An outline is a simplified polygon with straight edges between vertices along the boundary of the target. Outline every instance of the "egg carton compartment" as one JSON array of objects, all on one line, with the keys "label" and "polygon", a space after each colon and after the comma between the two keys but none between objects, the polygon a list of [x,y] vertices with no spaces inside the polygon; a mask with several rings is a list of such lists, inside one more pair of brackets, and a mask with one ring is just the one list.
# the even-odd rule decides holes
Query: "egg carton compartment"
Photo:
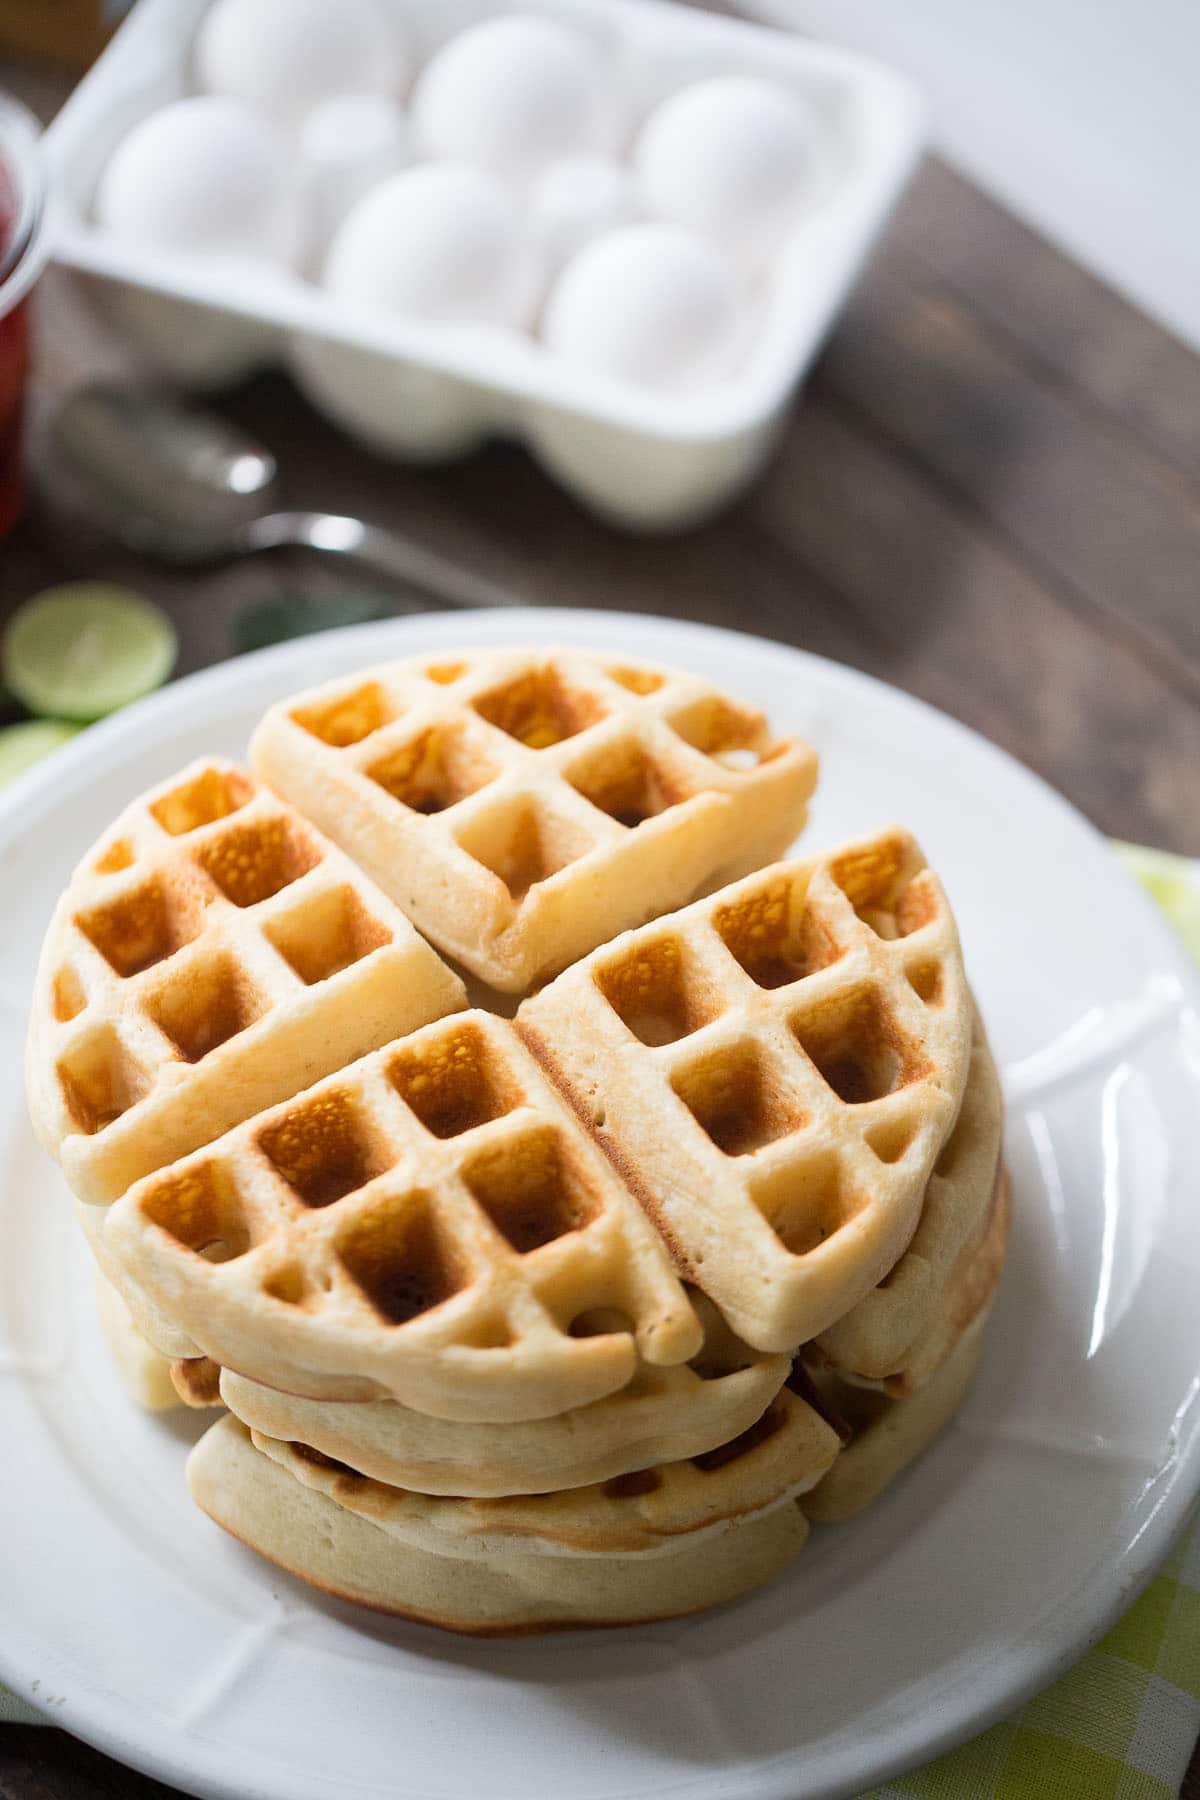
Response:
[{"label": "egg carton compartment", "polygon": [[[211,191],[230,207],[249,206],[242,248],[224,220],[201,215],[181,244],[152,246],[97,223],[97,197],[114,154],[141,121],[203,87],[201,38],[210,0],[142,0],[45,135],[58,206],[54,250],[167,375],[189,387],[215,388],[279,363],[332,422],[378,451],[414,461],[452,460],[496,435],[519,440],[565,488],[611,521],[636,529],[680,529],[717,509],[753,477],[914,161],[921,141],[921,105],[908,81],[864,58],[761,27],[652,0],[543,0],[519,14],[571,27],[599,75],[586,165],[546,155],[537,166],[487,166],[487,130],[499,130],[486,84],[475,107],[460,69],[439,85],[423,78],[445,47],[470,27],[518,13],[480,0],[374,0],[401,50],[383,74],[372,56],[375,99],[330,100],[301,157],[298,118],[270,117],[291,167],[308,168],[286,200],[292,214],[270,213],[252,179],[255,144],[223,138]],[[712,77],[754,77],[797,103],[809,134],[805,190],[771,244],[743,241],[744,209],[717,193],[711,219],[667,220],[673,195],[694,201],[680,96]],[[514,228],[503,293],[480,304],[481,317],[428,317],[362,298],[373,281],[409,292],[422,277],[418,256],[389,269],[386,179],[354,204],[350,229],[336,229],[340,152],[351,139],[369,156],[424,167],[414,242],[438,241],[431,288],[468,279],[486,288],[503,258],[488,260],[489,196],[501,184]],[[688,321],[713,354],[671,379]],[[646,125],[669,100],[677,113],[675,136],[661,130],[657,165],[648,155]],[[607,342],[640,290],[650,310],[629,341]],[[523,108],[535,129],[554,130],[553,105]],[[400,102],[399,144],[388,147],[388,101]],[[623,219],[633,219],[636,255],[616,242]],[[227,239],[220,254],[200,251],[210,225]],[[144,206],[168,219],[170,207],[151,192]],[[616,227],[587,239],[589,216]],[[439,130],[454,154],[438,162]],[[662,297],[678,289],[674,315]]]}]

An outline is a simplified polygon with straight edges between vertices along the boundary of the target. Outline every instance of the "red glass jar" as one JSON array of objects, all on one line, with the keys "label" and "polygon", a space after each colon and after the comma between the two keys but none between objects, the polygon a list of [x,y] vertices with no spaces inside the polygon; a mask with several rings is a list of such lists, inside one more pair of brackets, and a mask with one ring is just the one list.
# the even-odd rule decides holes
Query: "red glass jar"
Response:
[{"label": "red glass jar", "polygon": [[38,126],[31,113],[0,93],[0,537],[5,536],[20,515],[26,493],[21,439],[29,356],[28,293],[45,263],[46,248],[44,183],[37,153]]}]

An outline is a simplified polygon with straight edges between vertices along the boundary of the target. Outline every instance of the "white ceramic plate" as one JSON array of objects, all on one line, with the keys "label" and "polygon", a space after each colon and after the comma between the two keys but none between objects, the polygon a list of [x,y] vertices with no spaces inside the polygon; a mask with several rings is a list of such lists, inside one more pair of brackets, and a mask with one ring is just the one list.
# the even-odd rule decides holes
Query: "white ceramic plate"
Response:
[{"label": "white ceramic plate", "polygon": [[[1200,1232],[1197,1228],[1200,1032],[1195,974],[1160,918],[1082,819],[1014,762],[946,718],[855,673],[752,639],[622,614],[519,613],[414,619],[309,639],[204,673],[87,734],[17,786],[0,812],[5,933],[0,941],[0,1037],[9,1078],[0,1097],[3,1251],[0,1267],[0,1674],[59,1723],[128,1762],[198,1794],[295,1800],[651,1800],[809,1800],[855,1792],[973,1732],[1053,1677],[1100,1633],[1154,1571],[1200,1484]],[[198,1425],[138,1417],[116,1389],[93,1324],[88,1266],[60,1183],[31,1140],[17,1081],[29,987],[42,928],[74,861],[130,796],[204,751],[240,755],[259,711],[292,688],[377,660],[463,642],[584,642],[696,668],[749,696],[820,746],[824,774],[807,842],[820,845],[898,818],[911,825],[946,882],[1007,1082],[1016,1209],[1012,1251],[978,1384],[954,1429],[864,1519],[817,1530],[794,1569],[749,1601],[685,1623],[533,1640],[470,1642],[326,1603],[221,1535],[186,1499],[181,1463]]]}]

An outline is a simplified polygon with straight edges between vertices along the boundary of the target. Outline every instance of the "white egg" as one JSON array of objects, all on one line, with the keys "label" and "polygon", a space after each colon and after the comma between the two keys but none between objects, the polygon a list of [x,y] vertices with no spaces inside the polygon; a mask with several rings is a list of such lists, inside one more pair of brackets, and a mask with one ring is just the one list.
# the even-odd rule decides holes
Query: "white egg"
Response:
[{"label": "white egg", "polygon": [[324,269],[324,284],[335,294],[414,317],[452,321],[512,322],[526,301],[516,209],[501,183],[484,171],[456,165],[424,165],[395,174],[360,200],[335,236]]},{"label": "white egg", "polygon": [[313,255],[322,256],[338,226],[364,194],[411,161],[410,131],[403,110],[394,100],[375,94],[346,94],[324,101],[310,112],[301,130],[299,145],[303,183],[308,211]]},{"label": "white egg", "polygon": [[785,88],[754,76],[721,76],[699,82],[670,96],[649,116],[636,141],[633,163],[646,207],[661,216],[712,235],[723,244],[757,255],[765,254],[817,190],[821,178],[819,134],[808,107]]},{"label": "white egg", "polygon": [[392,93],[403,87],[412,63],[401,33],[379,0],[217,0],[205,17],[195,41],[195,64],[199,85],[208,91],[244,100],[293,123],[318,102],[342,93]]},{"label": "white egg", "polygon": [[298,384],[311,402],[347,431],[383,454],[431,464],[460,456],[477,447],[485,438],[491,421],[486,402],[475,383],[459,381],[436,370],[381,352],[299,334],[289,344],[289,364]]},{"label": "white egg", "polygon": [[531,193],[531,231],[538,252],[548,268],[558,269],[594,237],[635,220],[639,211],[628,171],[611,159],[592,155],[559,159],[538,177]]},{"label": "white egg", "polygon": [[237,101],[215,96],[199,96],[168,104],[136,125],[121,142],[100,177],[94,208],[97,223],[122,240],[165,252],[288,261],[298,253],[301,211],[294,191],[286,142],[271,126]]},{"label": "white egg", "polygon": [[674,225],[643,223],[624,227],[592,241],[570,262],[549,294],[542,318],[542,334],[548,349],[581,365],[658,389],[685,389],[717,378],[729,369],[739,343],[741,312],[734,275],[712,246],[700,236]]},{"label": "white egg", "polygon": [[557,157],[609,147],[614,127],[611,88],[601,54],[586,32],[541,16],[511,15],[484,21],[455,35],[429,62],[415,85],[412,101],[413,122],[418,139],[428,155],[472,162],[518,177],[528,176]]}]

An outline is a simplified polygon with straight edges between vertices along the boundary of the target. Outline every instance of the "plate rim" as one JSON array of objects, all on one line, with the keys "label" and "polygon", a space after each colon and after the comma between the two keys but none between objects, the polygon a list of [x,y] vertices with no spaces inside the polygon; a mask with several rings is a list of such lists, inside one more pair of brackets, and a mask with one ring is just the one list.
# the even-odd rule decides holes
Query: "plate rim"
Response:
[{"label": "plate rim", "polygon": [[[924,1714],[893,1725],[885,1752],[854,1764],[855,1746],[823,1750],[824,1776],[805,1791],[807,1800],[837,1800],[943,1754],[1023,1705],[1085,1654],[1145,1589],[1175,1544],[1200,1493],[1200,1434],[1194,1433],[1174,1464],[1147,1483],[1121,1519],[1120,1580],[1108,1562],[1110,1581],[1101,1592],[1085,1582],[1062,1605],[1051,1637],[1038,1625],[1010,1639],[972,1679],[957,1682],[935,1724]],[[472,624],[484,627],[478,641],[518,647],[517,624],[547,648],[561,629],[567,643],[620,634],[667,633],[685,659],[688,642],[723,643],[741,656],[771,654],[800,665],[817,684],[850,687],[908,708],[980,749],[1107,850],[1109,840],[1064,795],[1010,752],[925,700],[868,673],[778,640],[694,621],[604,609],[517,607],[478,613],[470,621],[444,611],[411,613],[319,634],[320,642],[336,653],[361,645],[364,665],[387,655],[420,654],[403,642],[424,626],[458,630],[469,650]],[[187,675],[84,732],[0,792],[0,847],[82,770],[155,725],[186,697],[258,683],[264,674],[286,676],[289,664],[311,664],[315,639],[310,635],[227,660]],[[92,1683],[83,1696],[72,1693],[63,1728],[136,1770],[209,1800],[247,1800],[296,1794],[270,1782],[248,1784],[221,1770],[221,1743],[187,1736],[142,1714],[132,1736],[124,1719],[135,1704]],[[680,1782],[659,1782],[653,1790],[666,1796],[756,1800],[792,1800],[797,1750],[721,1771],[698,1772]],[[1109,859],[1114,883],[1136,902],[1144,927],[1192,1003],[1200,1008],[1200,973],[1157,907],[1114,854]],[[0,1630],[0,1680],[36,1708],[37,1699]],[[62,1653],[38,1651],[38,1667],[53,1670]],[[435,1800],[425,1791],[408,1788],[403,1800]],[[627,1791],[622,1800],[650,1794],[648,1789]],[[256,1753],[239,1749],[243,1767]]]}]

